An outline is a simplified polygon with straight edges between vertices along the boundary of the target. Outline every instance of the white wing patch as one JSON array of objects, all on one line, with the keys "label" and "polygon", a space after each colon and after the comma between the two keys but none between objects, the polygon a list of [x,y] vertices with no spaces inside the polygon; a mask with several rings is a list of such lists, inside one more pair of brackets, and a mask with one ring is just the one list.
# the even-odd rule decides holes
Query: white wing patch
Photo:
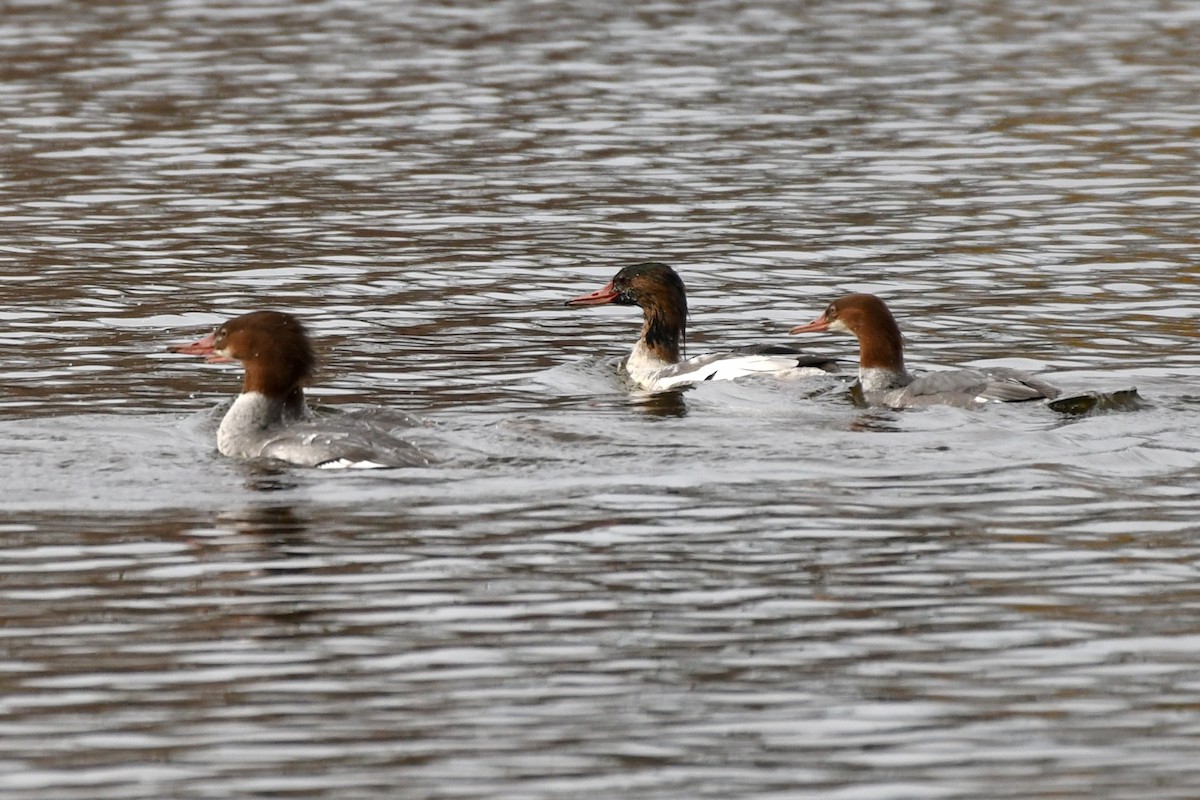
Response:
[{"label": "white wing patch", "polygon": [[332,460],[323,462],[315,465],[317,469],[388,469],[389,465],[379,463],[367,460],[358,461],[354,461],[344,458],[338,458]]},{"label": "white wing patch", "polygon": [[814,367],[797,367],[797,358],[793,356],[767,355],[745,355],[719,356],[703,356],[664,368],[654,378],[653,382],[644,388],[657,391],[710,380],[728,380],[759,375],[772,375],[782,378],[808,377],[827,374],[825,370]]}]

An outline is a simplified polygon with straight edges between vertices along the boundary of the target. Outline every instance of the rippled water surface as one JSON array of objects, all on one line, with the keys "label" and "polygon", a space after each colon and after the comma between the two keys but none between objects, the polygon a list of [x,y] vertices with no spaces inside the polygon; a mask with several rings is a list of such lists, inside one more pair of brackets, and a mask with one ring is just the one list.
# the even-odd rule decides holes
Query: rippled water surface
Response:
[{"label": "rippled water surface", "polygon": [[[0,14],[0,464],[0,793],[6,798],[840,798],[1195,798],[1200,790],[1200,472],[1197,223],[1200,200],[1200,12],[1187,1],[855,2],[224,2],[9,2]],[[1043,372],[1068,390],[1138,388],[1148,404],[1139,411],[1068,416],[1039,407],[899,412],[853,408],[837,382],[706,384],[686,393],[645,397],[627,389],[614,366],[638,334],[635,308],[563,308],[627,263],[654,258],[675,264],[691,293],[690,352],[776,342],[845,290],[885,295],[907,333],[910,365],[1001,364]],[[311,395],[324,410],[387,408],[419,417],[407,434],[440,458],[430,469],[337,474],[231,461],[216,454],[212,433],[238,372],[164,352],[231,316],[264,306],[289,310],[308,322],[323,363]],[[817,352],[853,357],[853,341],[832,335],[805,340]]]}]

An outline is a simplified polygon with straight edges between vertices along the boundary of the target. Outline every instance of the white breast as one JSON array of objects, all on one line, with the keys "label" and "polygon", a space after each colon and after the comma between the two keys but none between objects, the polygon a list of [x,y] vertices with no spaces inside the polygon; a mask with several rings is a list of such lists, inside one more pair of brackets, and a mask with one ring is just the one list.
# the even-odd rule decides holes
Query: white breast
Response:
[{"label": "white breast", "polygon": [[245,458],[258,457],[264,444],[271,439],[270,431],[282,423],[283,403],[256,392],[244,392],[238,396],[220,424],[217,436],[218,451],[227,456]]}]

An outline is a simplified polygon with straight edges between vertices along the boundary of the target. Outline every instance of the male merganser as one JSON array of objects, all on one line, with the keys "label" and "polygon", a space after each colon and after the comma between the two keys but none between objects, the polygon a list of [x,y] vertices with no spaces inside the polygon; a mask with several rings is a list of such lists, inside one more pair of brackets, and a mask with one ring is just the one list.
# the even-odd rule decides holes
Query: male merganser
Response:
[{"label": "male merganser", "polygon": [[393,437],[383,428],[358,420],[316,422],[304,399],[303,384],[311,377],[317,362],[303,325],[290,314],[273,311],[257,311],[234,318],[194,343],[168,347],[171,352],[206,356],[209,362],[241,361],[245,369],[242,391],[222,420],[217,433],[218,451],[227,456],[242,458],[271,458],[299,465],[323,468],[375,468],[426,465],[428,461],[415,446]]},{"label": "male merganser", "polygon": [[860,348],[859,380],[864,399],[870,404],[896,408],[947,405],[972,408],[988,403],[1015,402],[1056,398],[1061,393],[1058,388],[1027,373],[1008,368],[964,369],[936,372],[918,377],[913,376],[905,369],[902,336],[894,318],[882,300],[870,294],[850,294],[834,300],[820,317],[812,322],[790,329],[792,334],[826,331],[845,331],[857,336]]},{"label": "male merganser", "polygon": [[704,355],[681,361],[680,356],[686,328],[687,304],[684,283],[670,266],[657,262],[644,262],[622,268],[602,289],[567,301],[567,306],[586,306],[606,304],[641,306],[644,317],[641,335],[625,363],[626,372],[639,387],[651,391],[661,391],[709,380],[727,380],[754,375],[770,375],[787,378],[823,375],[838,370],[835,360],[826,357],[806,356],[785,347],[751,348],[732,353]]}]

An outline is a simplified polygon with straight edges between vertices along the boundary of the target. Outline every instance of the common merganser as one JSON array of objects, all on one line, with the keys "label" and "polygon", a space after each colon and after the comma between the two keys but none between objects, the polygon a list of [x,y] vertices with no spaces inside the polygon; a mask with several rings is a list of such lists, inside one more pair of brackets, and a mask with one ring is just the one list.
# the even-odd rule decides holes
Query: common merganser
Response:
[{"label": "common merganser", "polygon": [[838,371],[836,361],[827,357],[807,356],[785,347],[750,348],[732,353],[712,354],[681,360],[681,351],[686,331],[687,307],[685,287],[679,276],[669,265],[658,262],[643,262],[624,267],[601,289],[566,301],[567,306],[587,306],[607,304],[642,307],[644,316],[641,336],[623,365],[629,376],[640,388],[652,391],[662,391],[710,380],[728,380],[755,375],[770,375],[786,378],[816,376]]},{"label": "common merganser", "polygon": [[168,347],[171,352],[205,356],[208,362],[242,361],[245,373],[241,392],[223,418],[217,433],[217,448],[223,455],[240,458],[271,458],[298,465],[322,468],[378,468],[427,465],[429,461],[415,446],[396,438],[381,427],[358,419],[316,421],[304,399],[303,384],[312,377],[316,360],[304,326],[290,314],[273,311],[256,311],[235,318],[219,326],[214,332],[190,344]]},{"label": "common merganser", "polygon": [[860,349],[859,383],[866,403],[896,408],[946,405],[973,408],[989,403],[1047,400],[1058,397],[1060,389],[1025,372],[1008,368],[962,369],[934,372],[915,378],[905,369],[902,336],[893,315],[881,299],[871,294],[850,294],[834,300],[820,317],[810,323],[792,328],[791,334],[828,331],[845,331],[857,336]]}]

